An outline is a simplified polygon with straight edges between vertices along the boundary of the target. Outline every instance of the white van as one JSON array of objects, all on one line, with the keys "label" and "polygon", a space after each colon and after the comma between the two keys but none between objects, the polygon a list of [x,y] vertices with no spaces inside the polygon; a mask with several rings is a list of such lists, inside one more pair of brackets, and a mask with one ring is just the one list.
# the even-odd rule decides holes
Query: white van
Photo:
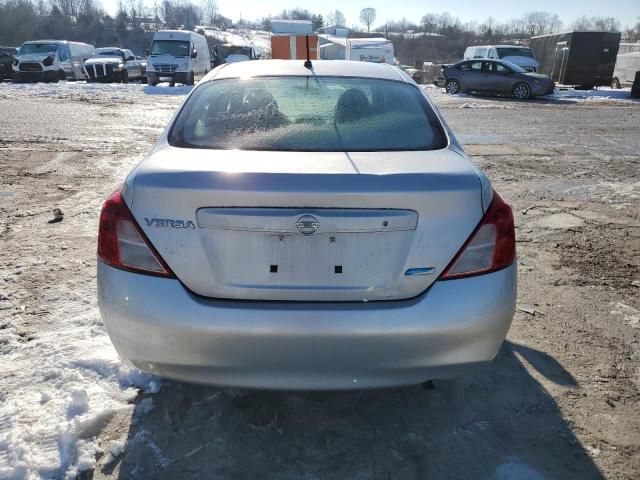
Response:
[{"label": "white van", "polygon": [[530,72],[537,72],[539,67],[539,63],[530,48],[518,45],[485,45],[483,46],[471,46],[466,49],[464,55],[464,59],[500,59],[514,64]]},{"label": "white van", "polygon": [[620,54],[617,57],[615,68],[612,81],[612,88],[618,88],[631,86],[634,82],[636,72],[640,71],[640,52],[630,52],[632,53]]},{"label": "white van", "polygon": [[147,52],[147,76],[149,85],[155,85],[161,82],[168,81],[172,86],[178,83],[193,85],[195,81],[201,79],[211,68],[210,54],[205,36],[193,32],[180,30],[163,30],[155,33],[152,42],[151,47]]},{"label": "white van", "polygon": [[24,42],[19,49],[13,68],[12,82],[29,81],[49,81],[72,80],[84,80],[83,66],[85,61],[94,55],[94,46],[84,43],[54,40],[41,40]]},{"label": "white van", "polygon": [[385,38],[349,38],[346,41],[345,60],[350,60],[392,64],[394,63],[394,50],[393,43],[389,40]]}]

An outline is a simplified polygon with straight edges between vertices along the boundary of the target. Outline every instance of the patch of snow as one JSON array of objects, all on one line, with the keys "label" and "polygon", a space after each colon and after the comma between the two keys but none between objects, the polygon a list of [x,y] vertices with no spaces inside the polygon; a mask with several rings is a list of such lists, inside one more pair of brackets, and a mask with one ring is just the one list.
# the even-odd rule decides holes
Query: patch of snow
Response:
[{"label": "patch of snow", "polygon": [[473,102],[471,103],[465,103],[457,108],[466,109],[513,109],[514,107],[513,105],[496,103],[477,103]]},{"label": "patch of snow", "polygon": [[137,83],[119,84],[76,82],[65,82],[55,83],[23,83],[19,84],[7,83],[0,83],[0,98],[14,98],[18,96],[25,97],[66,99],[78,101],[97,101],[105,103],[130,103],[136,95],[143,93],[149,95],[187,95],[193,87],[184,85],[170,87],[168,83],[163,83],[153,86]]},{"label": "patch of snow", "polygon": [[578,100],[588,102],[592,102],[621,101],[633,103],[637,103],[640,101],[630,96],[630,89],[612,89],[609,87],[599,87],[599,90],[577,90],[572,88],[566,89],[556,89],[553,94],[542,98],[550,98],[563,101],[564,100]]},{"label": "patch of snow", "polygon": [[115,460],[120,456],[121,456],[124,451],[126,447],[126,437],[125,439],[113,440],[110,441],[108,447],[108,452],[106,458],[105,456],[104,464],[107,465]]},{"label": "patch of snow", "polygon": [[118,411],[133,410],[131,403],[141,389],[151,393],[159,390],[159,384],[156,378],[125,366],[119,359],[107,336],[95,305],[83,313],[74,314],[69,311],[58,311],[56,317],[48,323],[50,329],[42,330],[26,343],[11,325],[1,331],[0,341],[3,345],[3,370],[0,374],[0,390],[5,394],[0,409],[0,479],[44,478],[73,478],[80,472],[93,468],[98,448],[95,438],[104,424]]}]

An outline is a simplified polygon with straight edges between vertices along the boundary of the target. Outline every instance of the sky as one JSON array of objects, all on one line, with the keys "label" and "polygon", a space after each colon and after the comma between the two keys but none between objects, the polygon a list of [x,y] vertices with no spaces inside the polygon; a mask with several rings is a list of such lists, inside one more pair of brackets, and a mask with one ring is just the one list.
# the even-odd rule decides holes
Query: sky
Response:
[{"label": "sky", "polygon": [[[359,23],[359,11],[365,7],[374,7],[377,12],[375,25],[380,24],[387,20],[399,20],[404,18],[417,24],[425,13],[437,13],[448,11],[453,17],[457,17],[463,22],[475,20],[480,22],[491,16],[499,22],[522,17],[525,11],[534,10],[556,13],[567,26],[577,18],[583,16],[612,16],[618,18],[623,26],[635,24],[640,16],[640,0],[618,0],[614,2],[603,0],[539,0],[523,9],[523,3],[511,0],[491,0],[484,2],[473,0],[456,0],[455,5],[440,1],[410,0],[401,0],[397,2],[386,0],[364,0],[360,1],[338,0],[268,0],[217,0],[221,13],[235,21],[241,17],[250,20],[271,15],[275,16],[284,9],[299,7],[324,15],[331,11],[338,9],[345,15],[348,27]],[[102,0],[103,7],[111,14],[115,13],[118,0]],[[149,6],[153,6],[153,0],[143,0]]]}]

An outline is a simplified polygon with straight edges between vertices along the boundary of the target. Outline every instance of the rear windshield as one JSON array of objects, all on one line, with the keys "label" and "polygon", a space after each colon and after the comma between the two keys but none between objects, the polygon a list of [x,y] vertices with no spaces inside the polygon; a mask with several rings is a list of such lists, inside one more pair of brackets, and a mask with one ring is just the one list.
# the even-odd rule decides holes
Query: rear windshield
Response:
[{"label": "rear windshield", "polygon": [[523,47],[498,47],[497,51],[499,58],[502,58],[510,56],[519,56],[524,57],[535,58],[532,52],[529,48]]},{"label": "rear windshield", "polygon": [[297,151],[361,151],[432,150],[446,147],[446,138],[439,120],[419,90],[413,86],[401,82],[360,78],[328,77],[262,77],[247,79],[214,80],[196,89],[179,114],[169,136],[169,142],[172,146],[198,148]]}]

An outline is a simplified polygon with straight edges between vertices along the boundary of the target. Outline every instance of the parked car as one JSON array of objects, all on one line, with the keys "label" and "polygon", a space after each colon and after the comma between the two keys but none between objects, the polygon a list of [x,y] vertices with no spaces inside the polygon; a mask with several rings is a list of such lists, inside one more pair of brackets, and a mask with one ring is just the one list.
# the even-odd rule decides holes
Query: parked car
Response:
[{"label": "parked car", "polygon": [[612,88],[618,89],[622,87],[630,87],[634,82],[636,73],[640,68],[640,52],[631,52],[633,53],[619,54],[617,57],[616,63],[611,84]]},{"label": "parked car", "polygon": [[211,68],[210,55],[207,42],[205,37],[194,32],[179,30],[164,30],[155,32],[151,47],[147,53],[147,76],[149,85],[155,85],[160,82],[168,81],[172,87],[176,82],[190,85],[204,77]]},{"label": "parked car", "polygon": [[114,47],[105,47],[96,49],[93,56],[84,63],[84,68],[88,81],[112,82],[117,81],[125,83],[131,80],[146,80],[146,69],[140,60],[136,59],[131,50]]},{"label": "parked car", "polygon": [[99,219],[97,280],[100,312],[115,348],[129,364],[161,376],[200,383],[276,389],[346,389],[412,384],[435,378],[448,377],[492,360],[503,342],[514,314],[516,295],[516,255],[513,212],[461,148],[440,114],[412,79],[396,67],[366,62],[313,60],[312,71],[302,61],[260,60],[234,63],[213,71],[193,90],[145,160],[131,170],[122,187],[105,201]]},{"label": "parked car", "polygon": [[554,91],[555,85],[553,81],[545,75],[527,72],[516,65],[500,60],[470,60],[460,62],[443,68],[443,74],[445,78],[445,88],[448,94],[456,94],[462,92],[484,92],[509,95],[521,100],[527,99],[533,96],[547,95]]},{"label": "parked car", "polygon": [[529,72],[537,72],[539,65],[538,61],[530,48],[519,45],[499,45],[495,46],[489,45],[483,46],[473,46],[466,49],[464,55],[464,60],[475,59],[498,59],[506,61],[519,66]]},{"label": "parked car", "polygon": [[0,82],[6,79],[10,79],[12,75],[12,65],[15,60],[15,56],[17,55],[18,49],[13,47],[4,47],[0,46]]},{"label": "parked car", "polygon": [[43,81],[47,82],[65,80],[81,80],[85,79],[83,66],[85,61],[94,54],[94,46],[84,43],[54,40],[44,40],[40,41],[31,41],[23,43],[19,50],[17,58],[13,65],[12,81],[16,82],[29,81]]}]

